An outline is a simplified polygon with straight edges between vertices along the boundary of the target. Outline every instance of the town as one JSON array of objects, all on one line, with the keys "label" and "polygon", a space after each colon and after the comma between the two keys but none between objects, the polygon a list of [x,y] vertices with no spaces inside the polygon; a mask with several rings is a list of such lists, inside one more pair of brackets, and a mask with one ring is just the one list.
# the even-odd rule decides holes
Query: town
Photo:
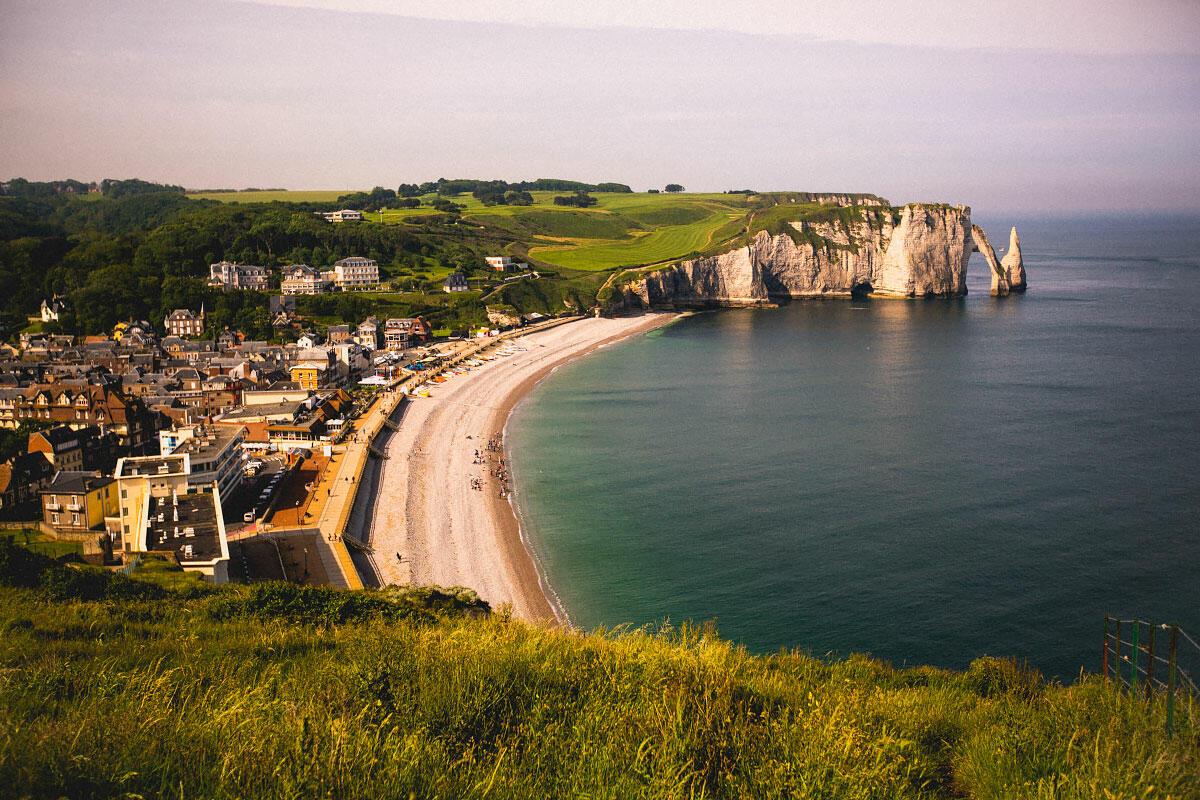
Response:
[{"label": "town", "polygon": [[[213,582],[285,580],[362,588],[342,533],[356,492],[350,491],[367,457],[384,457],[369,441],[407,394],[404,378],[432,375],[462,356],[473,340],[487,340],[509,329],[545,320],[542,314],[489,313],[490,325],[436,336],[424,318],[365,318],[358,324],[311,325],[296,312],[296,295],[379,290],[379,265],[371,258],[348,256],[324,271],[299,263],[280,268],[221,261],[210,265],[209,288],[225,292],[279,290],[270,299],[273,326],[295,332],[294,341],[253,340],[228,327],[213,337],[204,307],[173,309],[158,325],[149,320],[119,321],[106,336],[24,332],[0,351],[0,428],[7,452],[0,469],[0,526],[23,531],[27,543],[49,542],[72,548],[87,562],[111,567],[130,566],[151,552]],[[528,266],[505,255],[485,258],[490,271],[529,274]],[[66,310],[66,301],[55,296],[41,302],[40,321],[53,324]],[[467,290],[466,276],[451,272],[442,287],[448,294]]]}]

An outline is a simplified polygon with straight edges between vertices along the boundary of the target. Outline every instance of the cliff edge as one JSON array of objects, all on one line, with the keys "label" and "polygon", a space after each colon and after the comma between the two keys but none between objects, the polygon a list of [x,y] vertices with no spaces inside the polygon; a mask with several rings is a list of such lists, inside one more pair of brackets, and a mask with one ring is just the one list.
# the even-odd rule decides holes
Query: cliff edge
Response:
[{"label": "cliff edge", "polygon": [[915,203],[900,207],[865,205],[811,208],[781,204],[751,214],[741,242],[724,252],[626,271],[614,276],[602,301],[611,309],[665,307],[757,306],[785,299],[863,296],[912,298],[961,296],[967,294],[966,273],[971,251],[978,246],[992,270],[992,294],[1004,296],[1019,279],[1021,290],[1026,286],[1018,241],[1001,265],[981,229],[972,225],[968,206]]}]

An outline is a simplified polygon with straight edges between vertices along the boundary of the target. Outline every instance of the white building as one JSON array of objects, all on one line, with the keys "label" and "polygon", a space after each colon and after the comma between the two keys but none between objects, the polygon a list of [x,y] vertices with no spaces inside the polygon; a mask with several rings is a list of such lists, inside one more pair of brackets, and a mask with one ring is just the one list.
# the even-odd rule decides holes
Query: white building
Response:
[{"label": "white building", "polygon": [[265,266],[242,264],[225,261],[210,264],[210,273],[209,286],[226,290],[244,290],[265,291],[269,290],[270,274],[270,268]]},{"label": "white building", "polygon": [[517,262],[508,256],[493,256],[485,258],[486,263],[494,270],[499,272],[520,271],[528,269],[529,264],[522,262]]},{"label": "white building", "polygon": [[188,482],[190,486],[205,488],[215,483],[221,494],[228,497],[240,486],[243,477],[242,448],[247,430],[240,427],[201,425],[159,432],[161,455],[188,455]]},{"label": "white building", "polygon": [[281,291],[284,295],[317,294],[325,292],[327,287],[327,282],[321,272],[305,264],[293,264],[284,268],[281,286]]},{"label": "white building", "polygon": [[191,485],[189,455],[128,457],[118,460],[115,475],[119,489],[119,517],[105,522],[120,529],[125,552],[171,552],[184,570],[195,571],[216,583],[228,582],[229,548],[220,505],[220,491],[215,482],[204,488]]},{"label": "white building", "polygon": [[331,212],[322,212],[321,215],[327,222],[338,223],[348,221],[361,221],[363,217],[362,211],[344,209]]},{"label": "white building", "polygon": [[380,275],[377,262],[372,259],[354,256],[342,259],[335,263],[333,271],[333,282],[340,289],[344,291],[364,290],[378,288],[380,281]]},{"label": "white building", "polygon": [[60,316],[65,310],[65,303],[56,295],[49,300],[43,299],[40,308],[40,318],[43,323],[54,322],[60,321]]},{"label": "white building", "polygon": [[451,293],[464,292],[469,290],[467,278],[461,273],[453,273],[447,277],[443,286],[444,292]]}]

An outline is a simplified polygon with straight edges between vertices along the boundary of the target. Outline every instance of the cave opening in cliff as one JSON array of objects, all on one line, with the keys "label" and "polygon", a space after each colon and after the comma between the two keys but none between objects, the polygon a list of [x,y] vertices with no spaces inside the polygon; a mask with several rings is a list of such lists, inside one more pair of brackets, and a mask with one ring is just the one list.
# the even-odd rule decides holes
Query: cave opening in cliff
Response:
[{"label": "cave opening in cliff", "polygon": [[869,281],[863,281],[854,284],[851,288],[851,297],[866,297],[873,291],[873,287]]}]

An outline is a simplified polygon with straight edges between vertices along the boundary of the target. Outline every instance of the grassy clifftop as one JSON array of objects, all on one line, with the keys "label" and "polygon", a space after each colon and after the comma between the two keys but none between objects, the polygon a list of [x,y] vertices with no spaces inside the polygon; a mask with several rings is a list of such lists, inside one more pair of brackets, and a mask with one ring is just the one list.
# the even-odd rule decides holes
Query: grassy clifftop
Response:
[{"label": "grassy clifftop", "polygon": [[319,593],[282,585],[214,589],[191,583],[159,565],[146,576],[89,601],[72,597],[59,576],[0,589],[0,785],[7,796],[398,797],[1196,797],[1200,792],[1196,728],[1165,738],[1161,709],[1133,700],[1092,679],[1063,688],[1005,661],[983,658],[963,673],[926,668],[900,670],[861,656],[830,664],[798,653],[754,656],[702,628],[576,634],[521,624],[483,611],[470,594],[410,592],[388,599],[373,593]]}]

